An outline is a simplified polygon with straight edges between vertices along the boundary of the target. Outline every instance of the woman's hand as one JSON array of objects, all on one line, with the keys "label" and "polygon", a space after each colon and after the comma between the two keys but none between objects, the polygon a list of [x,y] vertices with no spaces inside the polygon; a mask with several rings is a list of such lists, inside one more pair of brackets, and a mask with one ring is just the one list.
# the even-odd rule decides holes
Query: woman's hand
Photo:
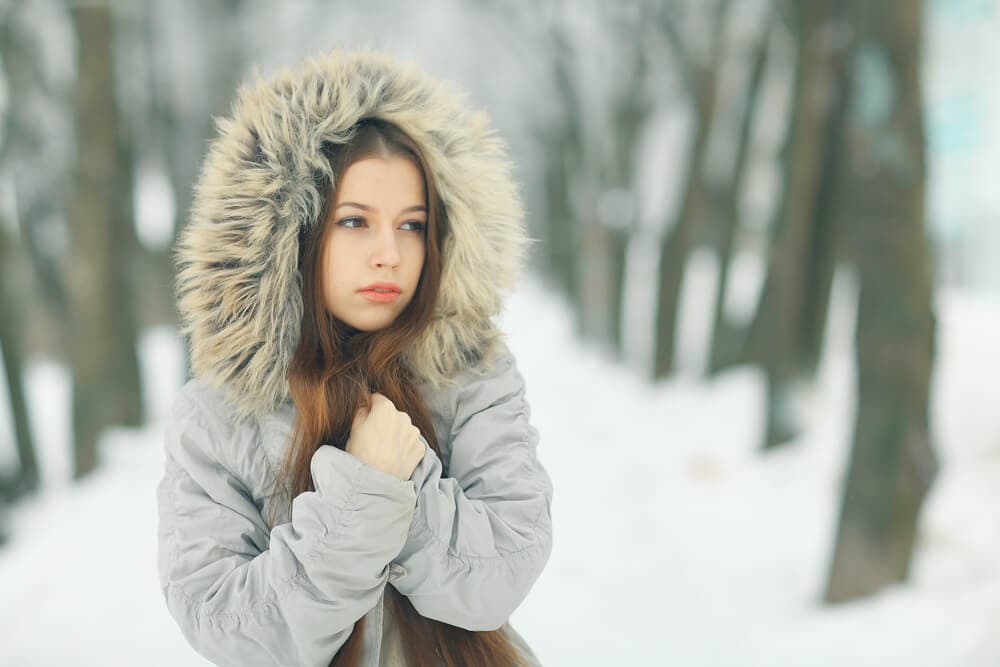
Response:
[{"label": "woman's hand", "polygon": [[425,454],[425,447],[420,438],[420,431],[412,422],[408,414],[397,409],[390,399],[376,391],[370,395],[371,410],[362,405],[357,411],[352,422],[351,434],[346,445],[346,451],[368,464],[403,481],[408,479]]}]

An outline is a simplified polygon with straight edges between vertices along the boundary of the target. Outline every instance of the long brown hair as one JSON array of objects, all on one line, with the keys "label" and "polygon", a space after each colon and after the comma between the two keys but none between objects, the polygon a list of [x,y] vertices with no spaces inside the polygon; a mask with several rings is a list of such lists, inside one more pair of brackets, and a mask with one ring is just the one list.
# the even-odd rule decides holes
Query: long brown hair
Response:
[{"label": "long brown hair", "polygon": [[[328,146],[326,152],[331,172],[320,177],[326,181],[326,198],[319,221],[300,238],[300,269],[303,311],[300,337],[288,374],[289,390],[298,412],[289,447],[274,484],[292,499],[304,491],[315,491],[310,472],[311,457],[320,446],[346,447],[353,416],[360,405],[367,405],[368,391],[378,391],[390,399],[397,409],[407,413],[436,454],[441,453],[428,411],[414,384],[420,380],[411,376],[400,355],[427,326],[435,309],[442,270],[441,248],[448,232],[446,212],[438,196],[433,176],[418,146],[399,128],[386,120],[373,117],[360,120],[347,143]],[[332,227],[327,221],[334,199],[334,186],[353,162],[372,156],[400,156],[411,160],[423,174],[428,218],[425,233],[425,258],[415,296],[389,328],[370,332],[356,330],[328,313],[320,289],[322,274],[321,250]],[[404,646],[407,664],[413,667],[463,667],[469,665],[489,667],[516,667],[525,665],[517,649],[501,631],[472,631],[421,616],[407,598],[387,583],[384,594],[395,613]],[[365,617],[356,621],[352,633],[331,662],[329,667],[356,667],[360,664]]]}]

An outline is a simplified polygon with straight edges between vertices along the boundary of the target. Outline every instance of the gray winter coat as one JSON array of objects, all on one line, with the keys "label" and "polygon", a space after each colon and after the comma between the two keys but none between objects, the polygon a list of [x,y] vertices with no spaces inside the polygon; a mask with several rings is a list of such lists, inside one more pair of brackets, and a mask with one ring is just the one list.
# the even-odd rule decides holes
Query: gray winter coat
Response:
[{"label": "gray winter coat", "polygon": [[[366,619],[364,666],[404,666],[395,623],[382,603],[385,584],[395,586],[423,616],[472,630],[504,630],[534,665],[534,656],[507,621],[542,572],[552,548],[552,482],[536,456],[538,438],[515,359],[492,319],[502,309],[502,291],[514,286],[527,244],[520,203],[501,141],[490,131],[485,114],[467,112],[459,96],[417,69],[377,52],[338,50],[241,89],[231,117],[221,119],[198,182],[190,219],[176,246],[178,306],[195,376],[179,391],[165,434],[165,473],[157,489],[160,582],[167,607],[194,650],[218,665],[327,665],[363,615]],[[298,283],[298,242],[304,229],[317,223],[322,202],[318,175],[328,168],[321,144],[347,140],[350,126],[365,115],[391,119],[419,143],[433,171],[449,221],[443,252],[444,268],[436,318],[406,358],[431,415],[442,457],[424,441],[426,453],[409,480],[401,481],[332,446],[321,446],[310,459],[314,492],[270,495],[275,474],[288,445],[295,414],[285,378],[297,340],[302,307]]]}]

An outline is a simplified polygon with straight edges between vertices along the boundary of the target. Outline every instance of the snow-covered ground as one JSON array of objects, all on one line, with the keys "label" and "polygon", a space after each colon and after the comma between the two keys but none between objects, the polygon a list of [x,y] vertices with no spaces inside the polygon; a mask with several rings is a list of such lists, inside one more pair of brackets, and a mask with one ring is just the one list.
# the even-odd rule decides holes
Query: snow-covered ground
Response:
[{"label": "snow-covered ground", "polygon": [[[651,384],[635,369],[612,362],[602,349],[573,340],[568,310],[530,279],[513,297],[502,322],[526,380],[533,421],[541,433],[539,455],[554,479],[555,546],[549,565],[512,621],[546,665],[779,667],[824,666],[986,667],[1000,665],[1000,418],[993,387],[999,367],[1000,301],[954,292],[939,295],[940,339],[934,389],[933,428],[944,466],[923,513],[912,582],[852,604],[825,609],[819,602],[828,564],[852,419],[853,384],[848,290],[840,289],[819,386],[804,398],[811,428],[797,443],[764,456],[755,451],[762,425],[762,383],[754,369],[736,369],[707,384],[684,378]],[[8,521],[15,538],[0,554],[0,665],[201,665],[166,611],[157,583],[155,487],[162,471],[161,418],[181,378],[179,343],[171,330],[151,330],[144,336],[142,353],[154,423],[144,430],[114,430],[102,441],[102,469],[80,485],[67,484],[67,378],[63,369],[46,361],[31,364],[28,379],[47,493],[17,508]],[[690,335],[679,344],[695,349],[699,337]],[[0,409],[0,431],[10,426]]]}]

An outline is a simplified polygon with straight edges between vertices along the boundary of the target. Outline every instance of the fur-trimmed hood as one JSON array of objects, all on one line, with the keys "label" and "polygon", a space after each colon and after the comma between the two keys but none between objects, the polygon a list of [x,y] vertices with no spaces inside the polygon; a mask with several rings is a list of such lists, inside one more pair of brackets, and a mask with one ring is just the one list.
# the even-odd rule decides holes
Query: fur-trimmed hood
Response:
[{"label": "fur-trimmed hood", "polygon": [[468,109],[464,94],[425,74],[419,68],[378,51],[337,49],[241,87],[228,117],[216,119],[218,133],[210,145],[196,186],[189,218],[173,251],[177,274],[175,286],[182,333],[188,337],[192,373],[223,392],[238,415],[267,413],[289,399],[287,373],[298,340],[302,311],[298,263],[300,232],[318,224],[323,202],[321,175],[330,171],[322,146],[349,141],[351,126],[364,117],[378,117],[395,123],[420,146],[435,179],[450,231],[442,241],[443,271],[437,308],[432,323],[405,358],[414,375],[436,387],[449,383],[457,372],[498,354],[503,335],[491,318],[501,312],[506,291],[513,289],[522,269],[528,244],[522,204],[504,142],[496,135],[485,112]]}]

